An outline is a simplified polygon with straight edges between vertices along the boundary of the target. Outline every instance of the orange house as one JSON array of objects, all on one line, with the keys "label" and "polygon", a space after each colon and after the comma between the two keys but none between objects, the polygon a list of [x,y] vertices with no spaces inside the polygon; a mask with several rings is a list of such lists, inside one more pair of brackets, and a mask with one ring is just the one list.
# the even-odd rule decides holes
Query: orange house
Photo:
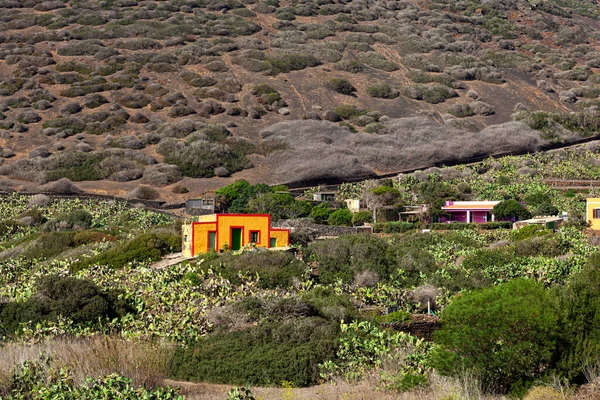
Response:
[{"label": "orange house", "polygon": [[238,250],[249,244],[253,244],[257,247],[276,248],[289,246],[290,240],[290,230],[285,228],[272,228],[270,214],[213,214],[198,217],[197,221],[182,226],[182,252],[185,257],[194,257],[199,254],[212,251],[231,250]]}]

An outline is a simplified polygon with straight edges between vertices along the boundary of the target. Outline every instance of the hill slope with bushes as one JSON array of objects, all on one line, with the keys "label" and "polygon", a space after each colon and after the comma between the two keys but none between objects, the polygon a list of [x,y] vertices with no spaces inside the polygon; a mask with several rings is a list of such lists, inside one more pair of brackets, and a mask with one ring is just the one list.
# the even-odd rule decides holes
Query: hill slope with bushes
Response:
[{"label": "hill slope with bushes", "polygon": [[501,0],[485,1],[295,1],[291,0],[161,1],[7,1],[0,3],[0,137],[1,175],[14,179],[13,187],[28,181],[30,187],[64,178],[74,181],[103,181],[103,185],[80,183],[85,190],[123,194],[144,183],[156,187],[163,197],[178,197],[188,189],[195,193],[221,186],[233,176],[255,182],[276,183],[366,176],[499,152],[526,152],[545,144],[570,141],[594,135],[598,128],[597,98],[600,93],[599,7],[594,2]]}]

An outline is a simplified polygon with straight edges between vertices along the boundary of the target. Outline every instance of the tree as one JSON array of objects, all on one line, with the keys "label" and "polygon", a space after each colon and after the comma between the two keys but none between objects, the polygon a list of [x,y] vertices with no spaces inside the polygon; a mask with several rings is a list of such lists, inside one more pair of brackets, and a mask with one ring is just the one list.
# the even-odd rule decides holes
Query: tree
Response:
[{"label": "tree", "polygon": [[542,373],[552,358],[558,326],[558,322],[555,297],[540,283],[524,279],[517,279],[497,286],[472,292],[456,299],[442,313],[441,320],[443,328],[435,334],[435,340],[441,347],[434,358],[434,363],[440,372],[455,375],[470,370],[481,377],[483,385],[489,390],[500,393],[507,393],[512,385],[533,380]]},{"label": "tree", "polygon": [[577,383],[585,383],[584,369],[590,366],[597,367],[600,353],[600,252],[592,254],[581,271],[573,275],[565,287],[560,290],[559,302],[562,313],[561,324],[562,332],[558,348],[557,370],[562,375]]},{"label": "tree", "polygon": [[557,207],[553,206],[551,203],[547,202],[548,203],[543,203],[539,205],[536,209],[536,215],[543,216],[551,216],[558,215],[559,211]]},{"label": "tree", "polygon": [[517,220],[530,218],[531,216],[530,212],[520,203],[513,199],[512,199],[502,201],[494,206],[492,211],[495,216],[497,220]]},{"label": "tree", "polygon": [[328,225],[339,226],[352,226],[352,221],[353,215],[351,211],[346,208],[342,208],[344,209],[339,209],[333,212],[328,218]]},{"label": "tree", "polygon": [[329,216],[333,213],[333,209],[329,205],[329,204],[325,202],[313,208],[310,214],[310,218],[317,224],[327,224]]},{"label": "tree", "polygon": [[280,219],[295,218],[308,215],[310,211],[310,205],[305,202],[297,201],[293,196],[288,193],[266,192],[267,193],[262,193],[249,200],[245,208],[248,213],[270,214],[273,221],[276,221]]},{"label": "tree", "polygon": [[367,188],[364,193],[363,196],[368,209],[372,211],[373,215],[373,222],[376,223],[377,221],[377,214],[378,210],[385,206],[394,205],[397,201],[400,195],[399,191],[393,187],[387,186],[379,186],[372,188]]}]

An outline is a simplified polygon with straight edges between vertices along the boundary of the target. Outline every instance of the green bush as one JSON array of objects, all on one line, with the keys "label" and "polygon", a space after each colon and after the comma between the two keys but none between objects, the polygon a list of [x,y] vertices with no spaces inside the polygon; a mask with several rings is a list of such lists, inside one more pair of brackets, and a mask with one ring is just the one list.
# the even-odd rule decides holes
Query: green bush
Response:
[{"label": "green bush", "polygon": [[113,268],[120,268],[129,263],[137,262],[158,261],[163,255],[174,252],[181,251],[181,237],[178,235],[168,235],[162,234],[146,233],[138,236],[128,241],[97,255],[71,264],[71,270],[78,271],[94,265],[104,265]]},{"label": "green bush", "polygon": [[382,279],[388,279],[390,275],[397,267],[394,258],[386,241],[371,235],[349,235],[333,240],[325,240],[311,243],[306,250],[306,257],[317,262],[320,282],[324,284],[332,283],[339,279],[350,284],[357,273],[367,270],[372,270]]},{"label": "green bush", "polygon": [[229,254],[222,255],[212,260],[205,260],[206,266],[211,268],[233,283],[238,284],[242,282],[238,274],[241,273],[254,275],[258,275],[259,279],[259,286],[266,289],[283,288],[291,287],[295,279],[301,279],[305,272],[306,268],[305,264],[297,260],[291,253],[283,252],[260,251],[247,253],[237,256]]},{"label": "green bush", "polygon": [[435,340],[440,346],[433,363],[441,373],[455,375],[470,371],[481,378],[483,385],[487,390],[499,393],[507,393],[515,385],[534,380],[544,373],[553,354],[558,324],[555,298],[541,284],[530,280],[518,279],[504,284],[466,294],[454,300],[442,313],[441,319],[443,328],[435,333]]},{"label": "green bush", "polygon": [[478,228],[485,230],[507,229],[512,229],[512,222],[508,221],[496,221],[492,222],[486,222],[488,223],[478,225]]},{"label": "green bush", "polygon": [[352,226],[352,221],[353,215],[351,211],[346,208],[342,208],[337,210],[330,214],[327,220],[328,225],[339,226]]},{"label": "green bush", "polygon": [[561,332],[558,349],[557,371],[575,383],[583,384],[587,381],[585,376],[586,368],[597,368],[600,349],[600,253],[595,252],[589,258],[581,271],[573,275],[565,287],[559,290],[559,299],[561,311]]},{"label": "green bush", "polygon": [[552,231],[548,230],[543,226],[537,225],[528,225],[521,228],[510,232],[510,238],[514,241],[518,241],[530,239],[534,237],[552,234]]},{"label": "green bush", "polygon": [[415,229],[416,227],[414,223],[406,222],[398,221],[400,222],[390,222],[384,223],[383,232],[386,233],[402,233],[411,230]]},{"label": "green bush", "polygon": [[458,230],[473,229],[477,229],[478,225],[473,223],[451,222],[453,223],[432,223],[431,225],[431,229],[434,230]]},{"label": "green bush", "polygon": [[526,219],[531,217],[530,212],[520,203],[514,199],[508,199],[510,200],[505,200],[495,205],[492,211],[497,219],[502,220],[506,220],[508,219],[513,220]]},{"label": "green bush", "polygon": [[346,104],[335,107],[334,111],[341,119],[347,120],[366,114],[366,110],[360,109],[353,105]]},{"label": "green bush", "polygon": [[373,219],[373,214],[369,211],[361,211],[354,213],[352,220],[353,225],[356,226],[361,226],[365,224],[366,223],[372,223]]},{"label": "green bush", "polygon": [[89,280],[55,275],[47,275],[38,280],[36,288],[36,295],[23,302],[8,303],[0,307],[0,333],[11,335],[18,332],[20,328],[19,324],[30,321],[37,322],[48,320],[54,321],[60,316],[70,319],[77,323],[96,322],[100,319],[113,318],[131,312],[130,308],[119,296],[118,291],[106,292],[97,287],[95,283]]},{"label": "green bush", "polygon": [[326,84],[327,88],[335,91],[341,94],[347,95],[351,95],[352,93],[356,92],[356,89],[348,80],[340,78],[331,78]]},{"label": "green bush", "polygon": [[327,224],[330,216],[333,212],[333,210],[328,203],[324,202],[313,208],[309,216],[315,223],[320,224]]},{"label": "green bush", "polygon": [[78,209],[65,214],[60,214],[55,218],[45,223],[43,227],[44,231],[54,231],[68,229],[86,229],[91,227],[93,220],[93,216],[88,212],[82,209]]},{"label": "green bush", "polygon": [[371,97],[378,98],[391,99],[395,98],[399,96],[399,92],[386,82],[381,82],[368,86],[367,90],[367,94]]}]

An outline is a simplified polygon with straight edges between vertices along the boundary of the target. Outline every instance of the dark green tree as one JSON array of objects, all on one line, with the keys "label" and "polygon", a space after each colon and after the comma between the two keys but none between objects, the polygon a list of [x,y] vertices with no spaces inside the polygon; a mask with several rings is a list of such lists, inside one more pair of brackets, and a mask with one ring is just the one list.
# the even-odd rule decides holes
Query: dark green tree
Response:
[{"label": "dark green tree", "polygon": [[443,328],[435,334],[435,340],[441,347],[434,358],[434,363],[440,372],[455,375],[470,370],[481,377],[484,387],[493,392],[502,393],[508,392],[512,385],[529,382],[542,374],[553,356],[558,327],[558,321],[555,297],[541,284],[531,280],[517,279],[501,285],[472,292],[458,298],[444,309],[441,318]]},{"label": "dark green tree", "polygon": [[502,201],[495,206],[492,211],[494,214],[497,220],[520,220],[530,218],[531,216],[530,212],[520,203],[514,199],[510,199]]},{"label": "dark green tree", "polygon": [[339,209],[333,212],[328,218],[328,225],[348,226],[352,226],[352,218],[353,216],[351,211],[346,208],[342,208],[344,209]]},{"label": "dark green tree", "polygon": [[562,313],[561,335],[557,360],[557,369],[559,373],[576,383],[585,383],[584,369],[591,366],[597,368],[600,351],[600,253],[596,252],[591,255],[581,272],[574,274],[565,287],[560,290],[559,302]]}]

